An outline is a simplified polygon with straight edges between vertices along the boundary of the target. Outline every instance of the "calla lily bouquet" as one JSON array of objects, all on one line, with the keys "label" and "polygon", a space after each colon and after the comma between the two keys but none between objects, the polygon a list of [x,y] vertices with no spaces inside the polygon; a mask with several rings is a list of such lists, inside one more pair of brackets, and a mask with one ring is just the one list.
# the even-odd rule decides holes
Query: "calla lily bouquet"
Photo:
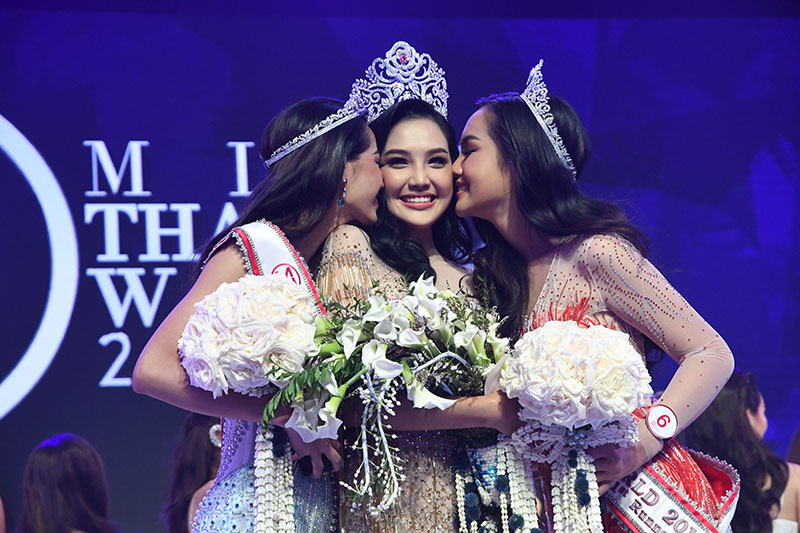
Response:
[{"label": "calla lily bouquet", "polygon": [[287,370],[283,367],[273,367],[269,380],[283,386],[264,409],[264,422],[271,420],[280,404],[290,406],[294,411],[286,427],[294,428],[307,442],[320,438],[335,438],[342,422],[336,415],[344,398],[355,397],[363,403],[360,432],[354,446],[361,450],[362,462],[348,488],[354,492],[356,499],[363,499],[372,515],[388,510],[399,494],[404,477],[386,420],[398,403],[397,394],[403,391],[415,408],[446,409],[452,405],[457,397],[482,393],[496,388],[507,355],[509,341],[496,335],[499,322],[491,309],[450,291],[437,291],[432,280],[421,278],[410,284],[408,296],[398,300],[387,300],[380,294],[346,305],[333,304],[326,307],[330,315],[316,317],[315,345],[300,371]]}]

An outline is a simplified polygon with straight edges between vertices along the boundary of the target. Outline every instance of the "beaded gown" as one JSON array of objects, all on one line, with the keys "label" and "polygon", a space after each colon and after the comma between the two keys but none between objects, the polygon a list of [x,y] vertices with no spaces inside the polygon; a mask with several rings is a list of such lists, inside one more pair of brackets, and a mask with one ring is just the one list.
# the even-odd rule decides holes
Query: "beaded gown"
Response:
[{"label": "beaded gown", "polygon": [[[253,531],[255,520],[255,478],[254,455],[257,424],[249,421],[225,418],[223,422],[223,438],[220,465],[216,479],[201,503],[193,522],[192,532],[244,532]],[[295,463],[293,469],[293,514],[296,533],[324,533],[336,531],[338,496],[337,482],[333,473],[327,472],[319,479],[307,478]],[[291,252],[289,261],[295,273],[305,270],[304,260],[295,251],[277,227],[265,221],[257,221],[235,229],[217,245],[212,254],[225,245],[234,242],[240,249],[246,270],[250,274],[261,274],[274,271],[288,264],[273,265],[276,254],[269,253],[271,247],[278,246],[285,255],[287,248]],[[273,432],[286,434],[281,428],[274,427]]]},{"label": "beaded gown", "polygon": [[[392,508],[378,518],[371,518],[364,507],[352,505],[344,488],[341,495],[340,515],[342,533],[424,532],[429,533],[452,532],[455,516],[455,479],[452,467],[453,455],[459,445],[447,431],[421,431],[417,432],[400,432],[392,444],[397,446],[406,477],[400,496]],[[370,295],[373,282],[377,283],[387,300],[406,296],[407,284],[401,275],[382,261],[372,252],[367,235],[355,226],[339,226],[329,237],[324,246],[317,276],[319,292],[326,298],[339,301],[355,298],[367,299]],[[344,450],[344,466],[340,477],[350,481],[361,460],[360,455],[345,445]]]},{"label": "beaded gown", "polygon": [[[724,341],[681,296],[646,258],[627,241],[615,235],[595,235],[574,238],[563,243],[556,248],[540,294],[525,324],[525,330],[534,329],[551,320],[573,320],[585,326],[597,324],[627,332],[639,352],[644,353],[644,333],[682,367],[669,387],[670,398],[661,397],[676,412],[678,420],[691,420],[706,408],[714,394],[698,399],[695,390],[717,391],[724,385],[732,369],[732,355]],[[686,451],[670,441],[652,461],[677,492],[696,503],[698,512],[712,520],[723,512],[722,505],[729,497],[710,485],[709,481],[693,459]],[[608,515],[603,517],[606,531],[630,531]]]}]

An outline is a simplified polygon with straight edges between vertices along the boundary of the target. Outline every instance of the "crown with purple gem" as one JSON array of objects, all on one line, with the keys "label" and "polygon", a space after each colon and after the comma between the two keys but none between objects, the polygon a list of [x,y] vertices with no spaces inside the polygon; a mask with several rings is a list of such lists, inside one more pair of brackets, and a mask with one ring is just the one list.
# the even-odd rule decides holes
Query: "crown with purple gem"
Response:
[{"label": "crown with purple gem", "polygon": [[267,168],[282,158],[300,148],[306,144],[350,120],[363,114],[364,110],[364,106],[360,99],[359,95],[351,95],[351,96],[341,109],[330,115],[314,126],[299,135],[273,152],[270,157],[264,163]]},{"label": "crown with purple gem", "polygon": [[419,99],[431,104],[437,112],[446,118],[448,94],[444,72],[427,53],[420,54],[407,42],[397,41],[383,58],[376,58],[365,72],[365,79],[356,79],[350,95],[365,103],[367,115],[367,121],[371,123],[390,107],[398,102],[411,99]]},{"label": "crown with purple gem", "polygon": [[531,70],[525,90],[519,96],[529,107],[537,121],[544,131],[553,148],[574,179],[577,175],[576,169],[559,133],[549,106],[548,91],[543,79],[541,71],[544,60],[540,60],[536,66]]}]

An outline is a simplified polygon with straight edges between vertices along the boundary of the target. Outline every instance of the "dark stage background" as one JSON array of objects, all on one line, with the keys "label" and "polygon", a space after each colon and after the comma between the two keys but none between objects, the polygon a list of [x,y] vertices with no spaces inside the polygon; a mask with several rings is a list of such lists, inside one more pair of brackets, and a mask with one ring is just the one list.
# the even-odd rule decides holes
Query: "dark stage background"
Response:
[{"label": "dark stage background", "polygon": [[[594,157],[581,181],[589,193],[622,201],[652,239],[653,259],[672,282],[727,340],[742,368],[754,371],[766,399],[770,428],[766,438],[781,455],[798,423],[800,340],[798,331],[800,198],[800,19],[789,9],[719,13],[681,4],[676,17],[630,11],[612,3],[605,14],[596,7],[515,11],[501,6],[491,14],[484,2],[410,9],[407,3],[371,10],[368,6],[306,11],[298,7],[218,7],[109,8],[90,2],[70,8],[47,4],[0,8],[0,160],[3,304],[0,308],[0,492],[12,527],[19,514],[22,470],[29,450],[57,432],[75,431],[96,445],[108,465],[113,517],[129,532],[162,531],[157,512],[166,499],[170,455],[184,412],[133,392],[128,382],[137,355],[152,332],[191,282],[192,251],[232,216],[240,199],[264,175],[254,146],[270,116],[302,96],[347,96],[352,80],[399,38],[432,55],[448,74],[451,122],[460,131],[477,98],[493,92],[522,89],[531,66],[545,57],[544,76],[552,93],[566,97],[582,117],[593,140]],[[663,387],[676,365],[667,360],[656,368],[656,388]]]}]

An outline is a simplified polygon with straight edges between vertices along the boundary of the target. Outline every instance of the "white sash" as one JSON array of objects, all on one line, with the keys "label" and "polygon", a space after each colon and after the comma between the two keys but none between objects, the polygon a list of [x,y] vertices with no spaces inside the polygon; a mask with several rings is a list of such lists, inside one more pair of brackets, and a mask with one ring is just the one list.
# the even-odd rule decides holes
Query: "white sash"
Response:
[{"label": "white sash", "polygon": [[321,313],[326,314],[321,304],[317,290],[303,260],[279,228],[268,221],[260,220],[234,229],[216,245],[209,256],[213,255],[217,248],[228,241],[231,237],[235,238],[243,256],[248,273],[256,275],[277,274],[282,274],[289,278],[296,283],[303,286],[312,293],[318,303]]},{"label": "white sash", "polygon": [[[214,247],[208,257],[212,257],[219,248],[233,237],[241,251],[247,272],[254,275],[282,274],[308,289],[314,296],[322,313],[326,314],[312,279],[301,257],[278,227],[268,221],[260,220],[235,228]],[[217,478],[222,479],[244,465],[254,463],[254,443],[258,424],[240,420],[225,418],[224,423],[222,458]]]}]

